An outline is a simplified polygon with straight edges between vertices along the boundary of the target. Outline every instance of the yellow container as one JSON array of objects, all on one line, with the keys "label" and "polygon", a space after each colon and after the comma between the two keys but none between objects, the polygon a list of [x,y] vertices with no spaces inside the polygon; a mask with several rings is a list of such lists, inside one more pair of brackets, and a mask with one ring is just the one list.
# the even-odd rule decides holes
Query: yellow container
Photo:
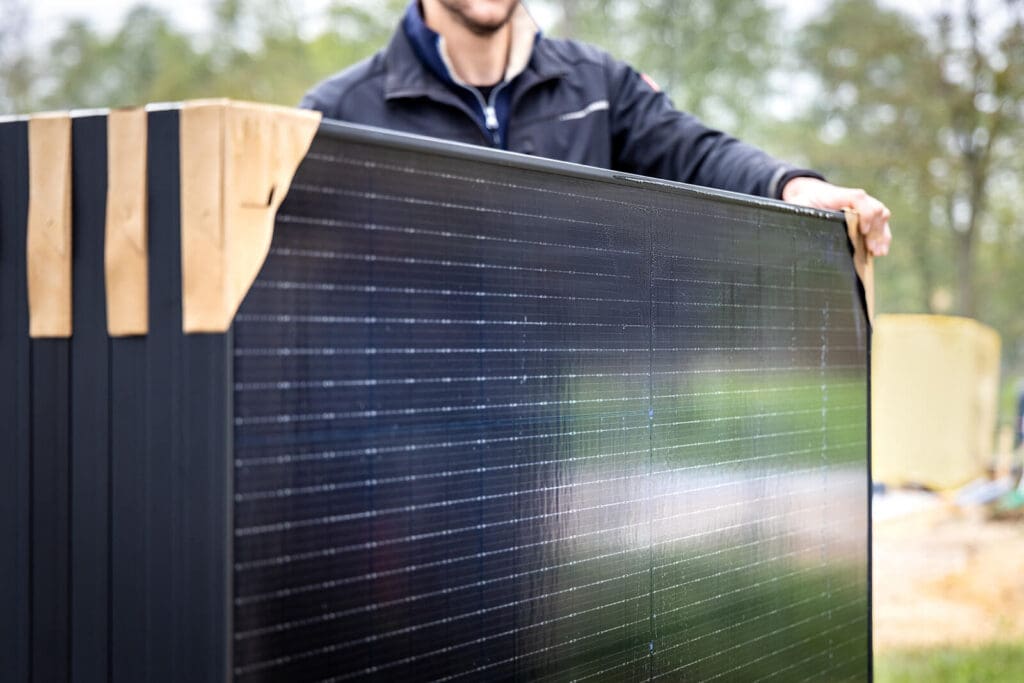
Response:
[{"label": "yellow container", "polygon": [[994,456],[994,431],[996,427],[1001,345],[1000,337],[994,330],[971,319],[928,315],[887,315],[876,318],[872,349],[872,466],[874,479],[893,485],[917,484],[936,489],[949,489],[962,485],[984,473]]}]

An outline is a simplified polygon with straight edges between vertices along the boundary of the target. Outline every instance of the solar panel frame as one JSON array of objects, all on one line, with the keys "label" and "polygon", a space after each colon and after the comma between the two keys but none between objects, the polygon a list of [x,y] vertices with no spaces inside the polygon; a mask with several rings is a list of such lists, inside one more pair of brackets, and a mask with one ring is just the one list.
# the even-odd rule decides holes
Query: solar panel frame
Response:
[{"label": "solar panel frame", "polygon": [[32,612],[30,645],[32,655],[31,678],[39,681],[64,680],[70,675],[70,645],[68,635],[70,619],[70,492],[71,445],[70,440],[71,404],[70,369],[70,339],[32,339],[30,343],[31,409],[31,576],[30,601]]},{"label": "solar panel frame", "polygon": [[29,631],[31,627],[29,595],[30,587],[30,410],[30,352],[24,253],[25,249],[24,228],[27,218],[28,192],[27,170],[28,149],[27,120],[9,120],[0,123],[0,387],[0,423],[6,426],[0,439],[0,542],[7,552],[0,554],[0,606],[0,669],[12,673],[16,680],[27,680],[30,669]]},{"label": "solar panel frame", "polygon": [[70,672],[83,680],[105,680],[109,678],[108,643],[109,622],[110,520],[109,441],[110,414],[109,387],[110,340],[107,334],[104,271],[104,238],[106,207],[106,173],[96,169],[106,169],[106,116],[97,112],[72,118],[72,171],[73,335],[70,341],[70,384],[69,567],[68,638]]}]

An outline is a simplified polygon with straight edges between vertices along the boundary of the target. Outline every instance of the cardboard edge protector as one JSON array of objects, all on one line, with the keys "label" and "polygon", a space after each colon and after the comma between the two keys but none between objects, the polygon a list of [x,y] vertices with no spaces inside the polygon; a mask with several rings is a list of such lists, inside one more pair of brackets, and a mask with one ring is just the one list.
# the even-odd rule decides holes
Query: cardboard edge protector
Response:
[{"label": "cardboard edge protector", "polygon": [[180,117],[182,281],[183,330],[187,333],[225,333],[269,253],[277,210],[286,195],[297,168],[307,152],[322,118],[318,112],[225,100],[200,100],[182,103]]},{"label": "cardboard edge protector", "polygon": [[72,177],[71,116],[66,112],[36,114],[29,117],[29,200],[26,241],[27,279],[30,337],[35,338],[69,338],[72,334],[72,224],[71,201]]},{"label": "cardboard edge protector", "polygon": [[147,165],[147,114],[143,108],[110,111],[108,118],[108,175],[104,250],[108,332],[111,337],[145,335],[148,331],[148,284]]},{"label": "cardboard edge protector", "polygon": [[874,268],[873,259],[866,245],[866,238],[859,229],[859,214],[852,209],[842,209],[846,220],[847,233],[854,250],[853,259],[854,268],[863,288],[864,302],[869,324],[874,324],[874,300],[875,296],[874,285]]}]

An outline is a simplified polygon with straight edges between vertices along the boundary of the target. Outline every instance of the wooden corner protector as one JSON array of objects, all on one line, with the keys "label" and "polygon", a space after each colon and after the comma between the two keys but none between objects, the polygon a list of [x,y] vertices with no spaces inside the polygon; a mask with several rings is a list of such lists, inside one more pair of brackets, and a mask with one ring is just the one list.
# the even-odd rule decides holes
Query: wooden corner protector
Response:
[{"label": "wooden corner protector", "polygon": [[67,112],[37,114],[31,116],[28,123],[29,141],[29,201],[26,234],[27,280],[30,338],[69,338],[72,334],[72,229],[71,196],[72,172],[71,119]]},{"label": "wooden corner protector", "polygon": [[108,175],[104,250],[108,334],[112,337],[144,335],[148,332],[148,248],[147,183],[147,113],[144,108],[112,110],[107,119]]},{"label": "wooden corner protector", "polygon": [[276,213],[291,184],[295,172],[307,152],[322,118],[318,112],[225,100],[200,100],[183,103],[180,113],[182,283],[183,328],[186,333],[222,333],[228,330],[240,305],[259,272],[269,251]]},{"label": "wooden corner protector", "polygon": [[866,245],[866,236],[859,230],[859,214],[852,209],[842,209],[846,219],[847,233],[854,250],[853,259],[854,267],[864,289],[865,301],[869,323],[873,325],[874,315],[874,271],[873,258]]}]

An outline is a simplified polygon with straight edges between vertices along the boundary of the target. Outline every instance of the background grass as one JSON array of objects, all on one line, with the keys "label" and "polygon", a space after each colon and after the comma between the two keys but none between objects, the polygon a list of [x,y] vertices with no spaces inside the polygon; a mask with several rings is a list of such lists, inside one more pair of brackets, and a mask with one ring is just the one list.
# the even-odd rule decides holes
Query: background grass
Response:
[{"label": "background grass", "polygon": [[975,648],[938,648],[892,652],[876,655],[875,660],[876,683],[916,683],[923,680],[932,683],[1016,683],[1024,679],[1024,641],[1013,643],[993,644]]}]

